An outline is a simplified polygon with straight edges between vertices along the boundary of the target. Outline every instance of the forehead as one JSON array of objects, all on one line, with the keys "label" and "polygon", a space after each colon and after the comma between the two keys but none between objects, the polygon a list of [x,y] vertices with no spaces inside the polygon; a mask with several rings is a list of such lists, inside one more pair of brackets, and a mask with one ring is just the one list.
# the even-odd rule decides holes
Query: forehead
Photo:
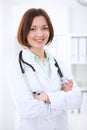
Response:
[{"label": "forehead", "polygon": [[44,25],[48,25],[47,22],[46,18],[43,16],[38,16],[34,17],[34,18],[32,22],[32,26],[41,25],[39,26]]}]

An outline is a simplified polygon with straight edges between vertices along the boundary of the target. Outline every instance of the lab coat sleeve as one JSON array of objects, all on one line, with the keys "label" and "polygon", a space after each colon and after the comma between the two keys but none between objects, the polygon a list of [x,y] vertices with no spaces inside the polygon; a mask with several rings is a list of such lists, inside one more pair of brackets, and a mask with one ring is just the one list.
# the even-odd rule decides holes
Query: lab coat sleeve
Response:
[{"label": "lab coat sleeve", "polygon": [[56,111],[53,109],[52,111],[51,106],[51,105],[35,99],[32,94],[31,90],[29,88],[26,84],[24,80],[23,74],[22,74],[19,66],[18,63],[13,62],[15,63],[10,63],[10,65],[8,65],[7,71],[7,75],[8,81],[12,95],[14,103],[19,114],[19,117],[26,119],[29,118],[37,118],[35,117],[46,118],[48,116],[54,115],[55,116],[56,114],[60,114],[62,111],[60,110]]},{"label": "lab coat sleeve", "polygon": [[81,105],[82,101],[80,88],[78,86],[72,74],[71,75],[71,71],[70,73],[67,68],[64,64],[64,63],[57,62],[59,63],[59,67],[60,66],[64,76],[68,79],[72,79],[73,81],[73,89],[67,92],[65,92],[62,90],[58,91],[54,93],[49,93],[51,92],[47,93],[51,103],[52,108],[53,108],[66,111],[69,110],[78,109]]},{"label": "lab coat sleeve", "polygon": [[81,94],[79,88],[75,87],[77,88],[73,88],[73,90],[67,92],[61,91],[63,90],[53,93],[47,93],[49,97],[51,104],[52,108],[56,108],[55,109],[67,111],[68,110],[73,110],[79,108],[81,104]]}]

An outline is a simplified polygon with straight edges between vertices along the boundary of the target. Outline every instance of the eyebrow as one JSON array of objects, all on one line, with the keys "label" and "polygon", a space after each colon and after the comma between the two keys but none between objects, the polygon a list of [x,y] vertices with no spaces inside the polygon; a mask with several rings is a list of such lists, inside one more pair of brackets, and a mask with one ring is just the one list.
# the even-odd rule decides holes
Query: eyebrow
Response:
[{"label": "eyebrow", "polygon": [[[31,25],[31,27],[37,27],[37,25]],[[47,23],[46,25],[42,25],[42,27],[47,26],[48,26]]]}]

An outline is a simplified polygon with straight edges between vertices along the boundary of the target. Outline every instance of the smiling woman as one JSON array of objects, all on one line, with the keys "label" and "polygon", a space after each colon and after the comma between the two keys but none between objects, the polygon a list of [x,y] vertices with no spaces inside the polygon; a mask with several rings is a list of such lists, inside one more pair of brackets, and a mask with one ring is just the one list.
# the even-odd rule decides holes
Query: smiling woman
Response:
[{"label": "smiling woman", "polygon": [[23,16],[19,26],[18,33],[18,39],[19,43],[25,46],[28,46],[29,48],[29,44],[27,40],[27,35],[32,31],[34,32],[42,30],[40,31],[42,32],[49,32],[49,38],[47,40],[46,44],[47,44],[52,41],[54,35],[54,31],[49,17],[44,10],[40,9],[37,10],[33,8],[32,9],[27,11]]},{"label": "smiling woman", "polygon": [[[68,125],[67,112],[68,110],[72,110],[79,107],[81,103],[81,94],[80,90],[75,81],[72,75],[66,68],[63,62],[55,58],[44,48],[46,45],[50,45],[53,39],[54,35],[54,31],[53,26],[49,17],[45,10],[41,9],[31,8],[25,12],[20,22],[19,28],[18,29],[18,33],[17,37],[19,42],[24,48],[14,60],[9,64],[8,69],[8,79],[10,88],[13,95],[14,101],[15,106],[19,116],[19,125],[18,130],[68,130]],[[60,69],[63,74],[64,78],[67,82],[62,83],[61,85],[61,76],[59,76],[60,72]]]}]

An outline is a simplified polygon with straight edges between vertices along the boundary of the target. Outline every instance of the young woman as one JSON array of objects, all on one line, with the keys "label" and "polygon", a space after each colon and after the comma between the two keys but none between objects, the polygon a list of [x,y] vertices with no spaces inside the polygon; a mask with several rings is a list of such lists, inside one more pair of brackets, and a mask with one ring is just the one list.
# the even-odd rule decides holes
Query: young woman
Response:
[{"label": "young woman", "polygon": [[[15,106],[19,116],[19,125],[18,130],[68,130],[67,113],[68,110],[72,110],[77,108],[80,106],[81,102],[81,93],[75,81],[72,76],[65,67],[65,65],[59,59],[55,60],[53,56],[46,50],[45,51],[44,46],[50,44],[54,36],[54,32],[52,24],[50,19],[47,13],[42,9],[37,9],[33,8],[26,11],[23,16],[18,29],[18,33],[17,37],[19,42],[24,48],[14,60],[9,64],[8,71],[8,75],[9,83],[14,99]],[[61,81],[61,79],[65,79]]]}]

